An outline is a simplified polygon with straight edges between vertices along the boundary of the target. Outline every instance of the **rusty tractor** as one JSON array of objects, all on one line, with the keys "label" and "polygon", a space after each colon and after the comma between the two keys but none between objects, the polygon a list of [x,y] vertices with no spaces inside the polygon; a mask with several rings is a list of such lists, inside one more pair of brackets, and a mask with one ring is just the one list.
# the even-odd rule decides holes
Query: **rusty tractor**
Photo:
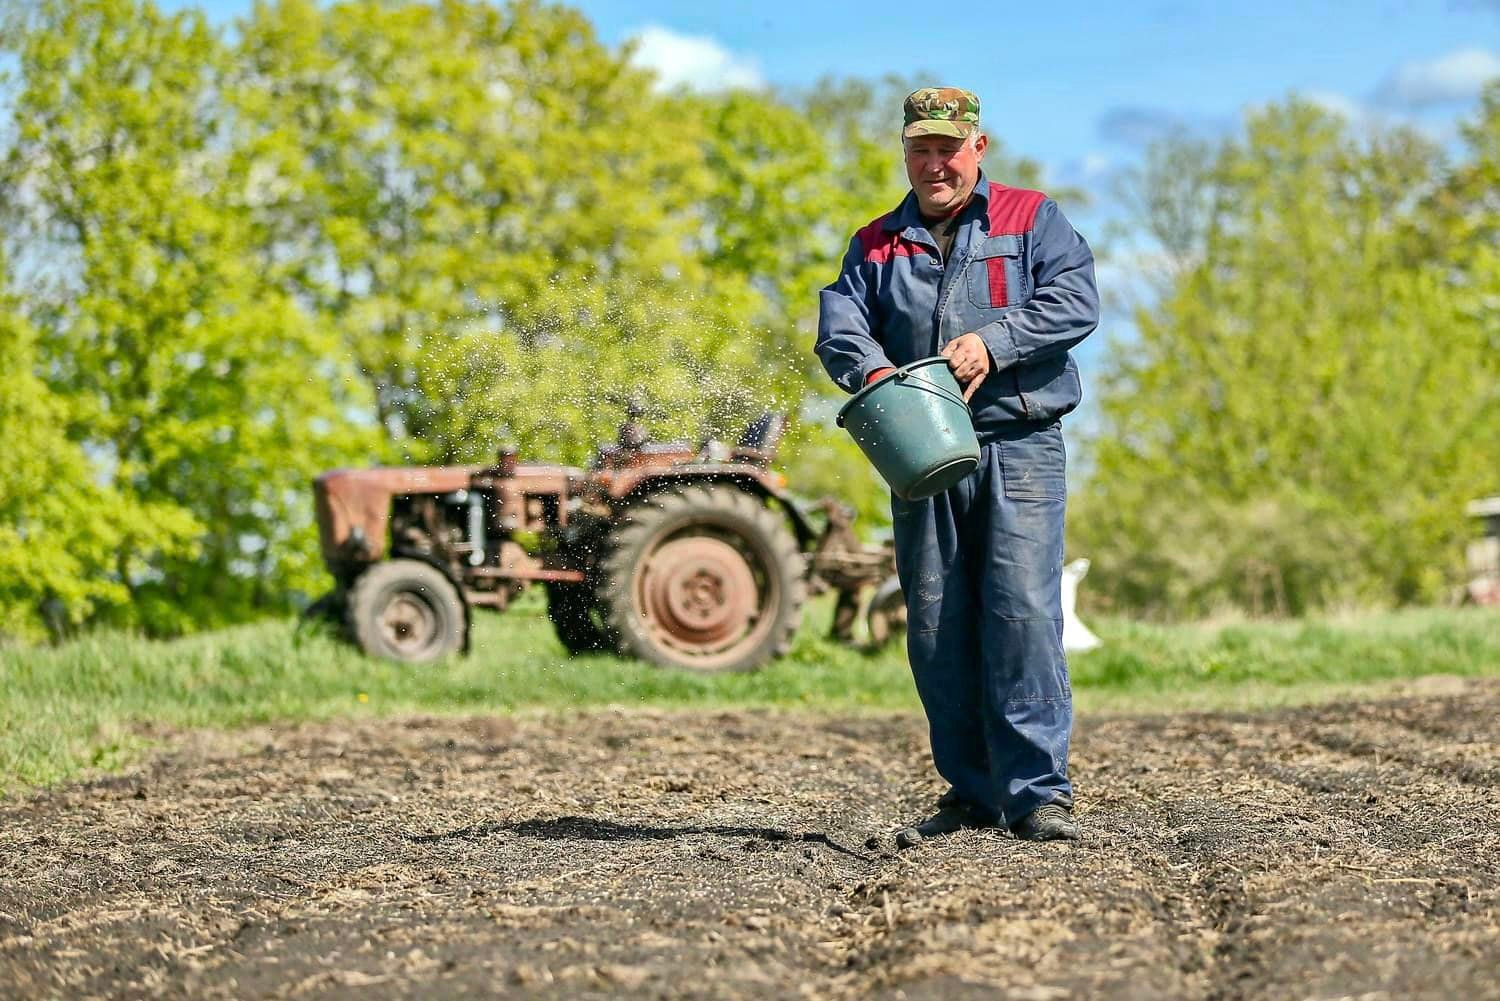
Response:
[{"label": "rusty tractor", "polygon": [[[612,652],[670,666],[705,672],[751,670],[789,649],[807,592],[835,586],[843,597],[891,576],[886,551],[867,551],[830,516],[822,532],[786,490],[784,477],[769,468],[786,424],[783,415],[767,414],[754,421],[736,445],[652,442],[638,422],[642,409],[632,404],[615,444],[599,449],[588,468],[518,462],[514,449],[502,448],[491,464],[442,467],[342,469],[324,473],[313,482],[322,551],[336,587],[316,608],[339,616],[351,637],[371,655],[424,663],[467,648],[473,609],[505,610],[527,586],[545,587],[549,620],[569,653]],[[872,626],[891,632],[891,615],[872,610]]]}]

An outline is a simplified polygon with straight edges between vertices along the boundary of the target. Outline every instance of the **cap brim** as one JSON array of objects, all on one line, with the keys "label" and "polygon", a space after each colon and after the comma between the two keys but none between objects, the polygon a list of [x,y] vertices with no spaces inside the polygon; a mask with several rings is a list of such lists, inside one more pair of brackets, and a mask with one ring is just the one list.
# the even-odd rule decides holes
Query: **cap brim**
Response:
[{"label": "cap brim", "polygon": [[974,126],[968,123],[962,123],[938,119],[928,119],[915,122],[905,126],[903,133],[903,138],[912,138],[932,135],[963,139],[968,137],[973,130]]}]

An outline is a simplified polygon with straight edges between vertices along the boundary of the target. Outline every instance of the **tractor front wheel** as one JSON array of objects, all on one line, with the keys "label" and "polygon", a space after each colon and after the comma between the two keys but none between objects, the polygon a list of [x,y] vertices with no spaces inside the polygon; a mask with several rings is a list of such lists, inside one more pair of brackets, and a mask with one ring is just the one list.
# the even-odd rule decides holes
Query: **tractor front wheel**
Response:
[{"label": "tractor front wheel", "polygon": [[347,604],[348,625],[359,646],[370,655],[412,663],[426,663],[462,649],[468,626],[463,599],[449,579],[435,567],[415,559],[393,559],[373,565],[356,579],[349,592]]}]

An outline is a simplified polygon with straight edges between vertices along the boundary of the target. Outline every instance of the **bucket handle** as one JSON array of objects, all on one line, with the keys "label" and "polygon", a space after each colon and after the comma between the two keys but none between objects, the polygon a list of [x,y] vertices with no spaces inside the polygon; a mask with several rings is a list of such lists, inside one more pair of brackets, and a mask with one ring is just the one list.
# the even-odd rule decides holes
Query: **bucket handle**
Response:
[{"label": "bucket handle", "polygon": [[[919,380],[914,384],[914,388],[937,395],[952,402],[956,402],[968,409],[969,405],[967,400],[925,380]],[[911,377],[912,373],[903,368],[897,370],[893,375],[894,381],[905,382]],[[836,427],[845,428],[845,420],[842,410],[835,418]]]},{"label": "bucket handle", "polygon": [[[962,405],[967,409],[969,405],[967,401],[963,399],[961,395],[957,395],[940,386],[935,385],[925,380],[917,380],[912,387]],[[904,371],[897,374],[897,378],[903,381],[912,374]]]}]

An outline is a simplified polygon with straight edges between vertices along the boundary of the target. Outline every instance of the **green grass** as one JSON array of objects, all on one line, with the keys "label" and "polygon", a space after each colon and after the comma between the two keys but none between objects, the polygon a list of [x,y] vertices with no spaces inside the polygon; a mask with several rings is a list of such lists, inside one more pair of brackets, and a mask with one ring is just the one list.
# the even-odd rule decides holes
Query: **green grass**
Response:
[{"label": "green grass", "polygon": [[[616,706],[686,707],[769,706],[848,712],[918,708],[901,646],[870,656],[823,640],[832,607],[822,600],[811,607],[806,626],[790,656],[754,674],[700,676],[602,656],[569,659],[554,639],[540,604],[530,601],[503,616],[480,616],[470,656],[423,668],[369,660],[325,630],[279,620],[160,643],[120,634],[94,634],[51,649],[0,648],[0,790],[55,782],[85,770],[119,768],[147,746],[150,722],[190,728],[407,713],[486,713]],[[1105,621],[1090,623],[1106,642],[1104,649],[1071,658],[1079,706],[1084,711],[1244,707],[1312,701],[1425,675],[1500,675],[1500,616],[1491,610],[1418,610],[1392,614],[1280,623],[1164,627]]]}]

